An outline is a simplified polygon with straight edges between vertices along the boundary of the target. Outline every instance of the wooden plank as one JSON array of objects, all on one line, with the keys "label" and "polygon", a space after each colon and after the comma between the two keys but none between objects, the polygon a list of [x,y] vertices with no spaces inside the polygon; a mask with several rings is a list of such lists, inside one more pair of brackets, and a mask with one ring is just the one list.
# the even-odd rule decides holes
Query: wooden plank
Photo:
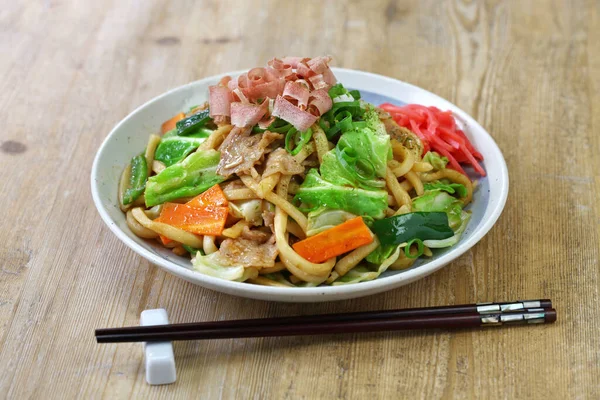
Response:
[{"label": "wooden plank", "polygon": [[[600,229],[600,91],[600,8],[596,2],[484,1],[308,1],[304,2],[248,1],[150,2],[4,2],[0,14],[0,119],[6,123],[0,138],[0,202],[4,211],[0,224],[0,388],[7,398],[155,398],[159,397],[268,398],[597,398],[600,394],[598,318]],[[472,250],[438,273],[398,290],[362,299],[322,304],[278,304],[237,298],[202,289],[164,273],[123,246],[100,221],[89,194],[89,173],[94,153],[111,127],[139,104],[175,86],[213,74],[260,65],[274,55],[333,55],[338,66],[361,69],[402,79],[442,95],[473,115],[491,132],[507,158],[512,186],[506,209],[494,229]],[[142,309],[165,307],[173,322],[366,310],[535,297],[551,297],[557,306],[560,320],[553,326],[467,332],[390,333],[309,338],[297,337],[176,343],[178,382],[172,386],[146,386],[140,345],[95,345],[93,328],[137,324]]]}]

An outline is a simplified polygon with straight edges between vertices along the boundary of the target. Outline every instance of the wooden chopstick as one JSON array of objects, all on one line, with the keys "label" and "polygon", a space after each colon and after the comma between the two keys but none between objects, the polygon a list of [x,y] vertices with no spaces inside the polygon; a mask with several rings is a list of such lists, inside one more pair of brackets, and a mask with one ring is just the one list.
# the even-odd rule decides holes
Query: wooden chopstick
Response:
[{"label": "wooden chopstick", "polygon": [[535,322],[540,323],[553,322],[557,319],[550,300],[534,300],[514,302],[477,304],[381,311],[276,318],[221,321],[154,326],[96,329],[96,338],[98,343],[162,341],[277,336],[325,334],[351,332],[371,332],[385,330],[446,328],[465,328],[486,325],[497,325],[520,322],[529,323]]},{"label": "wooden chopstick", "polygon": [[[535,311],[490,314],[486,317],[478,313],[472,313],[441,315],[421,317],[392,318],[388,319],[317,323],[302,325],[289,324],[281,325],[216,328],[210,329],[149,333],[105,335],[96,337],[99,343],[142,342],[218,339],[281,336],[312,335],[386,331],[442,328],[446,329],[467,328],[502,325],[506,323],[550,323],[556,321],[556,311],[552,309],[539,309]],[[501,315],[512,317],[507,321],[502,321]]]},{"label": "wooden chopstick", "polygon": [[552,301],[547,299],[534,300],[494,303],[483,303],[459,305],[430,307],[375,311],[312,315],[304,316],[284,317],[253,319],[246,319],[222,321],[212,321],[140,327],[136,326],[129,327],[96,329],[96,336],[102,336],[108,334],[128,334],[158,332],[171,332],[178,331],[208,329],[226,327],[246,327],[254,324],[259,326],[289,324],[300,324],[368,320],[373,320],[389,318],[454,314],[474,312],[484,313],[489,312],[498,312],[517,311],[532,308],[552,308]]}]

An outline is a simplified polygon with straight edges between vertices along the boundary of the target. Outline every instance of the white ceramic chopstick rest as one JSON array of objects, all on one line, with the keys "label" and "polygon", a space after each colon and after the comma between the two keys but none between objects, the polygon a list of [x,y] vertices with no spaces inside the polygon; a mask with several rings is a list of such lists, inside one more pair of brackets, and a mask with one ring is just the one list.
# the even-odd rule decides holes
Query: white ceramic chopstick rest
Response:
[{"label": "white ceramic chopstick rest", "polygon": [[[144,342],[144,350],[146,374],[146,380],[149,385],[160,385],[174,383],[176,380],[176,371],[173,347],[171,342],[156,342],[148,343]],[[152,309],[141,312],[140,323],[141,326],[145,326],[169,324],[168,316],[165,309]]]}]

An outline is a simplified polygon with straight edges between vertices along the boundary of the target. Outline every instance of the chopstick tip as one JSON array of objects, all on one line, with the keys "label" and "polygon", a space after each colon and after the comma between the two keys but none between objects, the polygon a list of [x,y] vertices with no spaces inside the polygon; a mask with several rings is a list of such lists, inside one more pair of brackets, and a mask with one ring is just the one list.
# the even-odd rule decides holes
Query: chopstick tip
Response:
[{"label": "chopstick tip", "polygon": [[545,322],[548,323],[552,323],[556,322],[557,318],[557,314],[555,309],[550,309],[545,312]]}]

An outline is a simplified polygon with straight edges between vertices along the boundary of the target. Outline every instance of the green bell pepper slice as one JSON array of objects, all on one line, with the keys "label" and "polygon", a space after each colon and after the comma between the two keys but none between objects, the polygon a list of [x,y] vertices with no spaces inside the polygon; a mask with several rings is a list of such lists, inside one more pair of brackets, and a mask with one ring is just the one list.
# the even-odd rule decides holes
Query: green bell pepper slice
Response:
[{"label": "green bell pepper slice", "polygon": [[177,133],[180,136],[185,136],[189,135],[193,133],[198,129],[204,127],[211,119],[209,115],[209,109],[205,109],[195,114],[181,120],[176,123]]},{"label": "green bell pepper slice", "polygon": [[448,223],[448,215],[444,212],[414,212],[374,221],[372,224],[371,229],[377,236],[382,246],[391,245],[396,245],[407,242],[413,239],[428,240],[439,240],[448,238],[453,236],[454,232],[450,227]]},{"label": "green bell pepper slice", "polygon": [[129,178],[128,186],[123,195],[123,204],[128,205],[134,202],[144,191],[148,177],[148,168],[145,157],[142,153],[140,155],[133,157],[131,163],[131,170]]}]

